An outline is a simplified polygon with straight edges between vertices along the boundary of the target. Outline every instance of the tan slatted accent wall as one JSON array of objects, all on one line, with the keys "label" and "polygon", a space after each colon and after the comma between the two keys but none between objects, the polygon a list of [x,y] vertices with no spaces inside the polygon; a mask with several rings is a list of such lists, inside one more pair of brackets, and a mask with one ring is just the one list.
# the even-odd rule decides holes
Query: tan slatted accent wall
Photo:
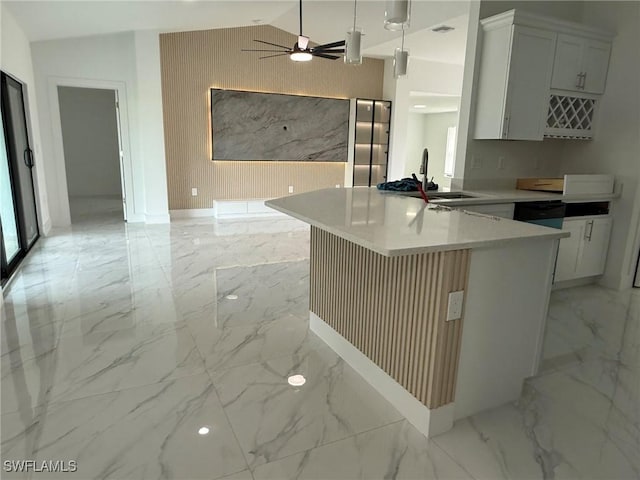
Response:
[{"label": "tan slatted accent wall", "polygon": [[311,272],[310,309],[429,408],[436,408],[454,401],[463,319],[446,322],[448,294],[453,291],[466,290],[470,256],[470,250],[441,252],[395,257],[386,257],[312,226],[311,235]]},{"label": "tan slatted accent wall", "polygon": [[[243,48],[256,48],[255,38],[285,45],[293,45],[296,36],[266,25],[248,27],[162,34],[160,38],[165,145],[170,209],[210,208],[214,199],[243,199],[276,197],[288,194],[288,185],[293,185],[296,193],[321,188],[334,187],[344,181],[344,164],[301,162],[211,162],[210,107],[209,89],[213,87],[243,90],[342,98],[381,98],[382,94],[384,64],[382,60],[366,59],[361,66],[346,65],[340,60],[333,61],[317,59],[305,64],[291,62],[287,57],[258,60],[257,54],[239,52]],[[198,187],[198,197],[191,197],[191,187]]]}]

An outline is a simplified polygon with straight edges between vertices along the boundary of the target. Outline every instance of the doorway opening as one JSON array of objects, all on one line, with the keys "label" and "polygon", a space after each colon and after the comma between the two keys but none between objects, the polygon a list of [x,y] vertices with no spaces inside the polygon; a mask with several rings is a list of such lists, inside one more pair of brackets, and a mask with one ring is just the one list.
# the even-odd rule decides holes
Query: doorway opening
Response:
[{"label": "doorway opening", "polygon": [[126,203],[123,161],[123,153],[120,130],[118,92],[113,89],[61,86],[57,88],[68,196],[72,224],[84,222],[119,222],[126,221]]}]

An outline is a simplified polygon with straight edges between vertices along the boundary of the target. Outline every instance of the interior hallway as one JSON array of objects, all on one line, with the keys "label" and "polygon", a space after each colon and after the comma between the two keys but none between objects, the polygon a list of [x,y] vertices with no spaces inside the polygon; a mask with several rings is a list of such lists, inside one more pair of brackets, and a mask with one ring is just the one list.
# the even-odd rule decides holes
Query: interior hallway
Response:
[{"label": "interior hallway", "polygon": [[[555,478],[638,479],[640,470],[640,291],[615,292],[592,286],[556,292],[552,296],[542,374],[527,381],[520,400],[458,422],[451,431],[427,441],[348,366],[308,330],[307,300],[309,227],[283,216],[242,221],[180,220],[168,225],[127,224],[108,215],[91,218],[40,240],[5,294],[1,324],[2,460],[77,460],[77,478],[300,479]],[[286,382],[292,374],[303,374],[307,383],[295,388]],[[69,478],[69,474],[34,474],[31,478]],[[3,478],[29,478],[11,474],[3,473]]]}]

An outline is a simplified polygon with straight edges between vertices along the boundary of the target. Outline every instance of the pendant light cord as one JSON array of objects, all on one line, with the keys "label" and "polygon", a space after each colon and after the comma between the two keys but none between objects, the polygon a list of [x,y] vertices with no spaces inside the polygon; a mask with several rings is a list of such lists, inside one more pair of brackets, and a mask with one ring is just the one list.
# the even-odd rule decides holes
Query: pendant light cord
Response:
[{"label": "pendant light cord", "polygon": [[299,23],[300,29],[299,27],[300,36],[302,36],[302,0],[299,0]]},{"label": "pendant light cord", "polygon": [[401,51],[404,51],[404,46],[405,32],[403,27],[402,32],[402,38],[401,47]]}]

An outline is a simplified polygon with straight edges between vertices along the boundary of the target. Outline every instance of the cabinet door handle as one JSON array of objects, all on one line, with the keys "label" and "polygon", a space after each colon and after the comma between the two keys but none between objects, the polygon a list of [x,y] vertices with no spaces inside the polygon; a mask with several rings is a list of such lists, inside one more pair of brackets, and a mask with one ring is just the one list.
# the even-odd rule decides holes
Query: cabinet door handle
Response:
[{"label": "cabinet door handle", "polygon": [[578,76],[578,88],[584,90],[585,86],[586,78],[586,72],[581,72]]},{"label": "cabinet door handle", "polygon": [[587,222],[587,227],[585,230],[585,239],[590,242],[591,240],[594,222],[593,220]]},{"label": "cabinet door handle", "polygon": [[576,77],[576,83],[575,85],[577,89],[580,89],[581,87],[581,83],[582,73],[578,73]]}]

